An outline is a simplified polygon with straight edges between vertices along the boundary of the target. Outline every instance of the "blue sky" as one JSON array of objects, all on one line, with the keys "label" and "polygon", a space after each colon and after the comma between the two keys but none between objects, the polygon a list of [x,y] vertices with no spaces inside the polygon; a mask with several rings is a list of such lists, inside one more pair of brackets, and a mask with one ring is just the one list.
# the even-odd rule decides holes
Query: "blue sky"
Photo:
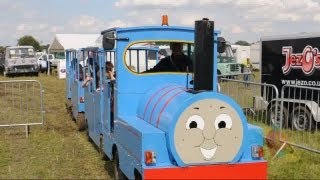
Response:
[{"label": "blue sky", "polygon": [[199,20],[205,17],[215,21],[215,26],[222,31],[222,35],[231,42],[235,42],[238,40],[245,40],[249,42],[254,42],[259,40],[261,36],[289,34],[294,34],[304,32],[320,32],[320,0],[196,0],[99,0],[0,0],[0,27],[1,31],[0,36],[0,45],[15,45],[18,38],[24,35],[32,35],[43,44],[47,44],[51,42],[55,34],[60,33],[100,33],[102,30],[113,27],[123,27],[145,25],[160,25],[161,21],[161,15],[166,14],[169,16],[169,24],[174,25],[193,26],[195,20]]}]

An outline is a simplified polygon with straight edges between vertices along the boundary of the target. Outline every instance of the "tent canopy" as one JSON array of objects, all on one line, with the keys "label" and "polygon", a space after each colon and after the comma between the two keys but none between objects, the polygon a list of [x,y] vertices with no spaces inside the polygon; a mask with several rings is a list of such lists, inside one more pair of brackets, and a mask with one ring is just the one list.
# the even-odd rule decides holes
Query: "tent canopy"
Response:
[{"label": "tent canopy", "polygon": [[85,47],[89,47],[91,46],[100,47],[101,45],[101,43],[99,43],[99,37],[102,35],[98,34],[56,34],[53,40],[48,49],[49,49],[49,52],[63,52],[67,49],[72,49],[70,48],[77,49]]}]

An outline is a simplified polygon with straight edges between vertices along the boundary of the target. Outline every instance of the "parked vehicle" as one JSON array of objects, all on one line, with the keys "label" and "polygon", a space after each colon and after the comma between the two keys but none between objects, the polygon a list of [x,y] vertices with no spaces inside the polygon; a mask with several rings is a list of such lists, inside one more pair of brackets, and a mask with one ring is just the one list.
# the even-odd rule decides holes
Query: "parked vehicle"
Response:
[{"label": "parked vehicle", "polygon": [[241,63],[239,63],[237,62],[235,57],[234,56],[231,45],[227,42],[226,44],[226,48],[224,52],[218,54],[218,67],[217,69],[218,75],[231,77],[236,76],[242,73],[241,70]]},{"label": "parked vehicle", "polygon": [[[262,157],[262,148],[263,144],[262,129],[248,123],[240,106],[229,97],[217,92],[217,59],[217,52],[223,53],[224,42],[218,40],[219,32],[214,30],[212,21],[204,20],[196,22],[196,29],[187,27],[151,26],[106,29],[103,33],[103,48],[93,52],[92,62],[88,64],[88,74],[92,79],[84,91],[85,97],[85,116],[88,126],[88,134],[90,138],[97,146],[101,153],[114,161],[115,179],[166,179],[170,178],[189,179],[217,178],[224,179],[234,178],[253,179],[267,178],[267,163]],[[134,45],[143,42],[180,42],[189,47],[186,54],[190,55],[191,45],[195,44],[194,62],[195,66],[193,84],[190,83],[191,77],[188,72],[178,72],[146,73],[131,69],[132,62],[129,55],[131,50],[138,51],[139,47],[130,48]],[[110,61],[107,51],[114,51],[115,62],[116,80],[107,79],[105,75],[106,61]],[[138,68],[141,61],[147,61],[144,57],[137,56],[136,62]],[[147,50],[143,46],[142,51]],[[207,41],[212,39],[216,41]]]},{"label": "parked vehicle", "polygon": [[0,56],[0,70],[3,71],[4,69],[4,63],[5,57],[5,53],[1,53]]},{"label": "parked vehicle", "polygon": [[52,61],[54,58],[52,54],[48,54],[42,53],[43,54],[36,55],[36,58],[41,72],[47,71],[48,70],[48,66],[49,64],[47,63],[50,63],[50,67],[51,67]]},{"label": "parked vehicle", "polygon": [[[297,86],[295,87],[287,88],[283,90],[283,97],[287,97],[280,99],[272,99],[269,95],[265,95],[264,100],[268,105],[269,111],[280,111],[272,113],[282,114],[282,126],[289,127],[298,130],[312,130],[315,126],[315,122],[320,122],[319,93],[315,90],[302,90],[298,87],[320,87],[320,80],[319,82],[320,72],[319,68],[320,66],[320,55],[319,51],[320,47],[320,34],[300,34],[296,35],[261,37],[261,59],[262,63],[261,68],[261,82],[274,85],[277,87],[280,97],[284,86]],[[275,110],[275,103],[282,101],[284,106]],[[273,122],[280,124],[280,119],[277,119]]]},{"label": "parked vehicle", "polygon": [[39,66],[35,57],[34,47],[30,46],[13,46],[11,47],[7,47],[6,50],[5,57],[3,63],[3,74],[4,76],[16,74],[30,74],[35,75],[37,76],[39,72]]},{"label": "parked vehicle", "polygon": [[248,58],[250,58],[250,46],[236,45],[231,45],[234,56],[236,60],[236,62],[241,64],[242,63]]},{"label": "parked vehicle", "polygon": [[56,68],[58,65],[59,61],[65,61],[66,59],[66,57],[65,52],[51,52],[53,53],[52,55],[52,59],[50,60],[52,67]]}]

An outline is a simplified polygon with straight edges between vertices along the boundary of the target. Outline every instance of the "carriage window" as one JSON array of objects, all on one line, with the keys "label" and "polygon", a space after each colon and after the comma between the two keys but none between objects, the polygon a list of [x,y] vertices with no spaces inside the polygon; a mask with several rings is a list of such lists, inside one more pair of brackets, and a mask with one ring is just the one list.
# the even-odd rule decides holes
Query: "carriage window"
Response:
[{"label": "carriage window", "polygon": [[[184,72],[186,68],[185,69],[185,64],[192,64],[193,54],[193,44],[184,42],[143,42],[141,43],[136,43],[132,45],[126,50],[125,59],[126,64],[128,68],[132,71],[136,73],[145,73],[166,72]],[[171,49],[173,43],[177,44],[181,44],[179,50],[181,54],[185,54],[182,56],[177,56],[176,49],[173,54]],[[167,65],[170,68],[165,69]]]},{"label": "carriage window", "polygon": [[115,51],[113,50],[107,50],[105,53],[105,59],[106,57],[105,61],[109,61],[110,62],[114,65],[115,65],[115,58],[116,60],[115,55]]}]

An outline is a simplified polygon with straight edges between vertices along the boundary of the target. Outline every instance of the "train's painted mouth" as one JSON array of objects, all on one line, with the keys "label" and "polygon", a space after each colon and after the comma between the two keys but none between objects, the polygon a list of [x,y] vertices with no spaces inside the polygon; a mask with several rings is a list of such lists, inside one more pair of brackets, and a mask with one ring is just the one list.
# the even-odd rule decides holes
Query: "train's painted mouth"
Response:
[{"label": "train's painted mouth", "polygon": [[201,152],[205,159],[206,160],[211,160],[215,154],[215,153],[217,149],[217,147],[216,147],[212,149],[208,149],[210,150],[206,149],[200,147]]}]

